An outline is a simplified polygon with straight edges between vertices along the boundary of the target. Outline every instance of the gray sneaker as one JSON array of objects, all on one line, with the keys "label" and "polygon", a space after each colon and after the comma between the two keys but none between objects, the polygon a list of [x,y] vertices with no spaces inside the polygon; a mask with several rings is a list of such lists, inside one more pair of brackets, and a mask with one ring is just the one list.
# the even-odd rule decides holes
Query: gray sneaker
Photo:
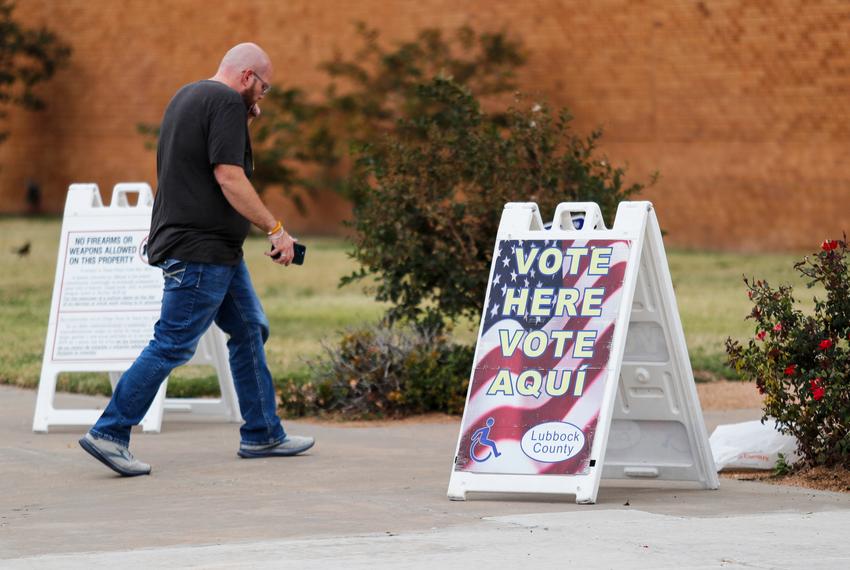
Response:
[{"label": "gray sneaker", "polygon": [[243,458],[255,458],[276,457],[291,456],[299,454],[313,447],[315,441],[313,437],[297,436],[287,436],[282,443],[267,445],[253,445],[241,444],[237,454]]},{"label": "gray sneaker", "polygon": [[128,477],[151,474],[151,466],[136,460],[127,447],[105,439],[95,437],[88,433],[78,441],[82,448],[96,459],[122,476]]}]

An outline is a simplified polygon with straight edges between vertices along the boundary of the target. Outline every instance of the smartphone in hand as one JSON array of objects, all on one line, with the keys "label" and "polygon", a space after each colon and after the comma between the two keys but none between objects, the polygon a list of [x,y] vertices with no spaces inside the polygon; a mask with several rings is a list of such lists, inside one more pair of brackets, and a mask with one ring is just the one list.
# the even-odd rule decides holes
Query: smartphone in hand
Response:
[{"label": "smartphone in hand", "polygon": [[[294,243],[294,257],[291,263],[298,265],[303,265],[305,259],[306,253],[306,246],[299,243]],[[278,254],[270,256],[275,260],[279,258],[280,254]],[[270,247],[273,251],[274,246]]]}]

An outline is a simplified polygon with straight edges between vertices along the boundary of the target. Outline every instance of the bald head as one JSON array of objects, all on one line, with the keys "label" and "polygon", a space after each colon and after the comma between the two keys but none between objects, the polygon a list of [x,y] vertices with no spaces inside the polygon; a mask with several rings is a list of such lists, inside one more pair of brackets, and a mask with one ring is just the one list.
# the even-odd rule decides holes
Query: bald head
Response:
[{"label": "bald head", "polygon": [[254,43],[241,43],[230,49],[224,56],[221,61],[216,75],[220,77],[229,79],[237,76],[247,69],[254,70],[261,74],[270,72],[271,64],[270,59],[264,50]]},{"label": "bald head", "polygon": [[242,43],[231,48],[224,56],[215,75],[211,79],[225,84],[237,91],[243,99],[247,109],[256,109],[255,117],[259,112],[258,107],[254,107],[264,96],[271,84],[273,71],[269,56],[257,45],[253,43]]}]

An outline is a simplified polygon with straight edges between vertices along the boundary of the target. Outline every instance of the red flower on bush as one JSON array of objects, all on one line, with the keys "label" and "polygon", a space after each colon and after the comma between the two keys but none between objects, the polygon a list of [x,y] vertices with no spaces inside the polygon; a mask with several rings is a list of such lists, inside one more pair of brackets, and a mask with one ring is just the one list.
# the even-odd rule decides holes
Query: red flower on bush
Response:
[{"label": "red flower on bush", "polygon": [[781,332],[783,329],[781,323],[777,323],[773,328],[773,331],[776,332]]},{"label": "red flower on bush", "polygon": [[756,336],[757,336],[758,339],[763,341],[766,335],[766,332],[764,331],[759,331]]},{"label": "red flower on bush", "polygon": [[839,246],[838,241],[834,240],[825,240],[822,244],[821,246],[823,251],[830,251],[834,250]]},{"label": "red flower on bush", "polygon": [[834,343],[831,339],[825,339],[820,342],[818,346],[819,350],[826,350],[832,347]]},{"label": "red flower on bush", "polygon": [[785,375],[790,376],[794,375],[796,371],[797,365],[795,364],[790,364],[785,368],[784,373]]},{"label": "red flower on bush", "polygon": [[822,378],[818,377],[811,381],[810,382],[810,389],[812,393],[814,400],[818,401],[823,398],[825,394],[825,390],[822,384]]}]

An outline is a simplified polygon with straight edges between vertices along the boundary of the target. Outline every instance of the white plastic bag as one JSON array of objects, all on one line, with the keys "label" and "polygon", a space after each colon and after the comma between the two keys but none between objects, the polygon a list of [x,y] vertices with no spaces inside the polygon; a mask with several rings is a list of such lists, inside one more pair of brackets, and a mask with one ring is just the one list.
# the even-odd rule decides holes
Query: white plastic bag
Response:
[{"label": "white plastic bag", "polygon": [[790,465],[797,461],[799,457],[796,452],[797,442],[795,437],[779,433],[775,428],[772,420],[768,419],[763,425],[760,421],[752,421],[734,424],[719,425],[710,436],[710,444],[717,470],[730,469],[743,469],[772,470],[776,464],[780,453],[784,455],[785,461]]}]

